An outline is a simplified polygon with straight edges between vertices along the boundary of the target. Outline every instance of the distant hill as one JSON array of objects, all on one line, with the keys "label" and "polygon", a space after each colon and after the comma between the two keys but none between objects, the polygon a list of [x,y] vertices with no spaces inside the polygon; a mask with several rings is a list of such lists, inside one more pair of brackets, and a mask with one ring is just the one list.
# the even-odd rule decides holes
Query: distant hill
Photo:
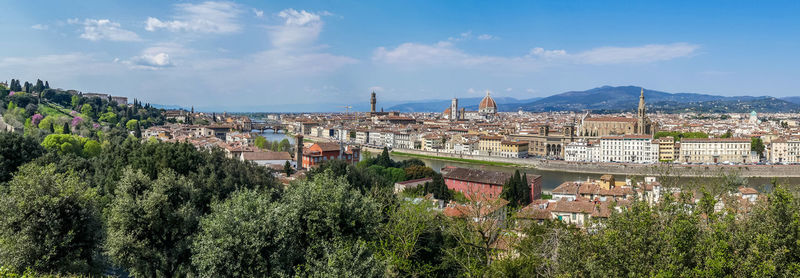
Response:
[{"label": "distant hill", "polygon": [[[800,111],[800,104],[772,97],[761,97],[741,96],[727,97],[714,95],[691,93],[670,93],[645,89],[644,93],[647,106],[650,111],[658,111],[670,113],[677,112],[722,112],[741,113],[756,110],[760,112],[793,112]],[[589,110],[600,112],[632,111],[637,108],[641,87],[633,86],[605,86],[583,91],[572,91],[554,95],[531,102],[523,103],[507,104],[499,107],[500,111],[516,111],[515,107],[521,107],[526,111],[538,112],[555,111],[574,111]]]},{"label": "distant hill", "polygon": [[[431,100],[409,103],[398,104],[390,107],[386,111],[413,112],[441,112],[450,106],[452,100],[449,99],[445,100]],[[533,102],[542,98],[519,99],[508,97],[492,97],[498,105],[498,109],[506,105],[510,105],[509,111],[511,110],[515,111],[519,108],[518,104]],[[458,106],[472,111],[477,110],[480,102],[485,97],[475,97],[473,98],[459,98]]]},{"label": "distant hill", "polygon": [[792,97],[788,97],[780,98],[783,100],[796,104],[800,104],[800,98],[799,96],[796,96]]}]

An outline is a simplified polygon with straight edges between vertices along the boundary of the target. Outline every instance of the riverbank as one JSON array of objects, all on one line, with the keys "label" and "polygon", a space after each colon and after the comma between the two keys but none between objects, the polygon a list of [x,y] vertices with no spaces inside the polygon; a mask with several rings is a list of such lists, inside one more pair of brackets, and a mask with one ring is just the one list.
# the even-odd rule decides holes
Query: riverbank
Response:
[{"label": "riverbank", "polygon": [[[763,178],[782,177],[800,177],[800,165],[705,165],[655,164],[607,163],[572,162],[556,160],[547,160],[528,158],[510,158],[475,155],[467,155],[417,150],[399,149],[391,151],[394,154],[412,157],[486,165],[533,168],[546,171],[592,174],[637,175],[696,177],[711,177],[734,173],[743,177]],[[377,153],[383,150],[372,148],[364,148]]]},{"label": "riverbank", "polygon": [[478,164],[494,166],[507,166],[526,167],[518,164],[503,162],[499,162],[479,160],[468,159],[448,157],[433,156],[418,154],[409,153],[394,151],[392,151],[392,154],[411,157],[423,158],[450,161],[466,163]]}]

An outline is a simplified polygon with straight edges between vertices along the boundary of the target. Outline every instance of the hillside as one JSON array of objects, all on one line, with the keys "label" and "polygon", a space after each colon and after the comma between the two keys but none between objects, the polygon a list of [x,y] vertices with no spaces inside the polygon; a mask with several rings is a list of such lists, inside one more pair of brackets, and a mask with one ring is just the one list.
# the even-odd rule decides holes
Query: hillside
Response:
[{"label": "hillside", "polygon": [[[692,93],[671,93],[645,89],[644,93],[648,109],[652,111],[657,111],[669,113],[686,112],[721,112],[742,113],[754,110],[762,112],[789,112],[800,111],[800,104],[790,102],[772,97],[759,97],[741,96],[729,97],[713,95]],[[622,86],[616,87],[604,86],[584,91],[571,91],[544,98],[533,102],[517,104],[510,104],[499,107],[501,111],[516,111],[516,109],[508,109],[509,106],[521,107],[526,111],[538,112],[553,111],[571,111],[590,110],[601,112],[631,111],[637,108],[641,87],[633,86]]]}]

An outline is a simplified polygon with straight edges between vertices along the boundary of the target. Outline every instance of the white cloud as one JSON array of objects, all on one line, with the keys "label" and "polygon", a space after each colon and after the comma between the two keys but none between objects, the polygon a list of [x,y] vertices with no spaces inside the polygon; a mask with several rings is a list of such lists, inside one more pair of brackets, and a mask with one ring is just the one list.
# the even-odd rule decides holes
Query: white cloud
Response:
[{"label": "white cloud", "polygon": [[145,54],[132,58],[131,61],[134,65],[135,68],[152,69],[157,69],[169,67],[173,66],[173,65],[168,54],[161,52],[163,53],[149,54]]},{"label": "white cloud", "polygon": [[565,57],[567,54],[565,50],[546,50],[540,47],[536,47],[538,48],[534,48],[529,52],[529,56],[534,56],[544,58],[554,58]]},{"label": "white cloud", "polygon": [[525,55],[508,57],[471,54],[456,48],[451,42],[444,41],[433,44],[403,43],[392,49],[380,47],[374,51],[372,58],[375,62],[411,67],[416,66],[452,66],[475,67],[500,66],[506,69],[531,69],[549,65],[572,64],[588,64],[597,65],[651,63],[675,59],[694,55],[699,46],[687,43],[659,44],[653,44],[631,47],[600,47],[577,53],[570,53],[564,50],[546,50],[542,48],[534,48]]},{"label": "white cloud", "polygon": [[140,37],[134,32],[124,29],[122,29],[119,23],[111,21],[108,19],[86,19],[82,22],[76,19],[68,19],[68,23],[73,24],[83,24],[83,31],[80,35],[81,38],[93,41],[105,40],[114,41],[141,41]]},{"label": "white cloud", "polygon": [[511,87],[505,89],[506,92],[510,92],[513,91],[513,88],[509,88]]},{"label": "white cloud", "polygon": [[160,43],[147,48],[142,51],[140,55],[132,57],[130,59],[118,62],[128,65],[133,69],[138,69],[155,70],[167,68],[175,66],[174,58],[179,57],[183,57],[196,52],[193,50],[184,48],[182,45],[174,43]]},{"label": "white cloud", "polygon": [[278,26],[273,26],[269,27],[270,33],[273,45],[280,48],[284,48],[309,45],[317,39],[323,27],[323,23],[321,15],[303,10],[299,11],[292,9],[287,9],[278,13],[278,17],[283,18],[283,23]]},{"label": "white cloud", "polygon": [[37,30],[45,30],[49,29],[49,27],[48,25],[40,24],[34,24],[36,25],[32,25],[31,28]]},{"label": "white cloud", "polygon": [[264,10],[260,10],[253,8],[252,10],[257,17],[263,17],[264,12],[262,11]]},{"label": "white cloud", "polygon": [[490,40],[495,38],[494,36],[487,34],[482,34],[478,36],[477,39],[482,40]]},{"label": "white cloud", "polygon": [[469,66],[493,64],[499,64],[508,62],[508,58],[488,56],[472,55],[454,47],[452,43],[443,41],[432,45],[413,43],[404,43],[393,49],[388,49],[384,47],[380,47],[375,50],[372,57],[373,61],[391,64],[395,64],[409,66],[421,64],[424,65],[448,65]]},{"label": "white cloud", "polygon": [[373,86],[369,88],[368,87],[368,91],[373,92],[380,92],[384,91],[384,88],[379,86]]},{"label": "white cloud", "polygon": [[675,43],[671,44],[652,44],[635,47],[602,47],[576,54],[575,56],[579,61],[590,64],[609,64],[632,63],[646,63],[670,60],[693,55],[699,47],[698,45],[683,43]]},{"label": "white cloud", "polygon": [[188,32],[209,33],[216,33],[218,34],[238,32],[241,28],[237,20],[239,15],[242,11],[237,4],[230,2],[218,2],[209,1],[198,4],[176,4],[175,7],[178,13],[174,16],[174,20],[162,20],[152,17],[148,17],[145,29],[148,31],[155,31],[159,29],[163,29],[174,32],[184,31]]}]

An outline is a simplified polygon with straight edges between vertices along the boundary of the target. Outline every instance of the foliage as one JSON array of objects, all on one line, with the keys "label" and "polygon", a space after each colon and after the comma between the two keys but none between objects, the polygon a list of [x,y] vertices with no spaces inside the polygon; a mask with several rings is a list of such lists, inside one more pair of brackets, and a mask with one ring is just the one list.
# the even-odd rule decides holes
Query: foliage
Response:
[{"label": "foliage", "polygon": [[751,151],[754,151],[758,153],[760,157],[764,157],[765,146],[762,139],[758,137],[755,137],[751,138]]},{"label": "foliage", "polygon": [[125,125],[126,128],[131,131],[135,130],[138,126],[138,120],[134,119],[130,119],[132,120],[127,121]]},{"label": "foliage", "polygon": [[519,170],[516,170],[514,174],[506,181],[502,188],[501,197],[510,202],[511,207],[523,207],[527,205],[531,202],[531,190],[530,186],[527,181],[527,174],[525,174],[525,177],[521,177]]},{"label": "foliage", "polygon": [[674,138],[675,138],[676,141],[680,141],[680,139],[685,138],[689,139],[692,138],[708,138],[708,134],[701,132],[686,132],[684,133],[676,131],[659,131],[654,134],[654,139],[658,139],[658,138],[670,136]]},{"label": "foliage", "polygon": [[420,203],[402,202],[397,208],[389,213],[388,222],[381,227],[379,239],[377,242],[378,256],[387,262],[387,272],[395,276],[409,277],[432,276],[443,276],[448,269],[444,261],[443,248],[445,244],[445,239],[439,224],[444,220],[441,214],[431,212],[432,204],[424,202]]},{"label": "foliage", "polygon": [[256,191],[244,190],[233,195],[223,202],[218,202],[212,205],[210,213],[201,219],[199,231],[192,247],[192,262],[198,272],[208,277],[268,277],[272,270],[271,261],[276,250],[276,243],[272,238],[277,232],[273,225],[274,221],[272,211],[274,207],[269,196]]},{"label": "foliage", "polygon": [[116,197],[110,206],[107,217],[108,237],[106,249],[110,258],[117,264],[127,268],[134,276],[163,277],[183,276],[190,272],[190,263],[192,236],[197,228],[200,211],[196,203],[198,191],[192,182],[168,169],[163,170],[157,179],[152,180],[141,171],[126,169],[115,193]]},{"label": "foliage", "polygon": [[83,154],[84,145],[89,139],[75,135],[67,134],[53,134],[46,136],[41,145],[49,151],[55,151],[61,154],[73,153],[79,155]]},{"label": "foliage", "polygon": [[74,172],[58,173],[53,165],[41,166],[29,164],[20,168],[20,171],[9,184],[7,192],[0,194],[0,265],[8,266],[15,270],[20,271],[29,268],[33,271],[47,273],[98,273],[101,262],[98,257],[98,246],[101,241],[101,228],[100,213],[97,207],[97,190],[88,187]]},{"label": "foliage", "polygon": [[29,137],[25,137],[16,133],[0,132],[0,184],[11,179],[11,174],[16,171],[18,167],[42,155],[44,150],[36,141]]}]

